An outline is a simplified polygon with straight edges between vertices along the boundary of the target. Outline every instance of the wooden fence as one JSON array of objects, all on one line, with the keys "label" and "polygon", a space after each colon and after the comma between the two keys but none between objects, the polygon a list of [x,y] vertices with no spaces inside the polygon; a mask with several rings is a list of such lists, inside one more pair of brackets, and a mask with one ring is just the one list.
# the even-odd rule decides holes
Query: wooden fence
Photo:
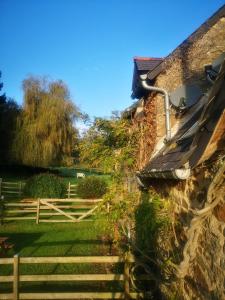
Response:
[{"label": "wooden fence", "polygon": [[0,196],[3,196],[9,198],[20,198],[22,196],[23,190],[25,183],[23,182],[11,182],[3,181],[1,177],[0,179]]},{"label": "wooden fence", "polygon": [[[23,194],[24,186],[25,186],[25,182],[19,181],[21,182],[13,182],[3,181],[2,177],[1,179],[0,177],[0,196],[3,196],[8,199],[15,198],[22,198]],[[77,184],[72,184],[69,182],[67,187],[65,197],[66,197],[70,199],[72,198],[76,198],[77,196],[76,190]]]},{"label": "wooden fence", "polygon": [[[96,256],[90,257],[86,256],[80,257],[20,257],[16,255],[12,258],[0,258],[0,265],[13,265],[13,274],[6,276],[0,276],[0,282],[4,283],[11,282],[13,286],[13,292],[6,294],[0,294],[0,299],[11,299],[15,300],[22,299],[127,299],[140,299],[142,293],[137,293],[131,292],[130,283],[130,265],[136,261],[130,253],[126,253],[125,257],[113,256]],[[22,282],[60,282],[60,281],[64,282],[68,281],[91,282],[108,282],[110,281],[123,282],[123,290],[120,292],[84,292],[67,292],[29,293],[30,292],[21,293],[19,288]],[[64,274],[26,275],[20,274],[20,266],[23,264],[61,264],[109,264],[124,263],[123,273],[118,274],[116,273],[104,274]]]},{"label": "wooden fence", "polygon": [[102,201],[102,199],[45,199],[29,200],[25,200],[18,202],[4,202],[4,210],[3,214],[2,221],[10,221],[14,220],[18,221],[29,220],[35,220],[37,224],[44,222],[51,222],[55,223],[64,222],[74,222],[89,221],[93,219],[89,218],[94,215],[97,209]]},{"label": "wooden fence", "polygon": [[70,182],[68,183],[67,194],[68,198],[75,198],[77,196],[76,189],[77,185],[75,184],[71,184]]},{"label": "wooden fence", "polygon": [[[38,199],[37,208],[36,223],[45,222],[73,222],[90,221],[89,217],[93,215],[102,201],[102,199],[80,199]],[[53,217],[54,215],[54,219],[46,219],[46,217]]]},{"label": "wooden fence", "polygon": [[18,221],[29,220],[36,220],[37,210],[37,201],[35,200],[28,200],[24,201],[15,202],[7,201],[3,201],[3,207],[2,218],[2,222],[6,221],[10,221],[14,220]]}]

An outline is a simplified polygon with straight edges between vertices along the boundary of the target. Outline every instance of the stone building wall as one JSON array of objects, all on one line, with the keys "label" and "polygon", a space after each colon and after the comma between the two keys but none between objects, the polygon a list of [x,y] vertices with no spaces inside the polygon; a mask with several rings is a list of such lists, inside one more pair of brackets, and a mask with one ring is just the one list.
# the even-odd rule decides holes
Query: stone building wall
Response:
[{"label": "stone building wall", "polygon": [[[204,70],[204,66],[213,62],[221,53],[225,52],[225,17],[221,17],[213,26],[209,27],[205,33],[198,33],[198,30],[187,40],[166,58],[165,63],[165,71],[158,76],[155,85],[165,89],[169,92],[173,92],[175,89],[184,84],[195,84],[201,87],[204,92],[207,90],[207,82]],[[157,116],[156,120],[157,124],[157,140],[158,140],[165,135],[165,127],[164,104],[163,97],[158,94],[155,96],[156,106],[156,112]],[[179,117],[177,117],[175,111],[171,109],[171,121],[172,125],[179,121]]]},{"label": "stone building wall", "polygon": [[[170,285],[166,285],[162,282],[161,289],[168,300],[176,293],[176,299],[187,300],[191,300],[195,299],[202,300],[220,300],[225,299],[225,161],[219,159],[225,155],[224,151],[218,153],[211,159],[194,171],[193,176],[187,180],[183,181],[171,182],[167,180],[157,180],[151,184],[161,196],[169,199],[173,205],[174,225],[174,230],[168,237],[168,248],[164,245],[158,244],[161,253],[173,253],[173,256],[180,257],[176,262],[178,270],[173,281]],[[176,243],[170,242],[175,239]]]},{"label": "stone building wall", "polygon": [[[166,248],[164,243],[160,252],[179,253],[180,260],[176,262],[178,268],[178,274],[169,286],[162,283],[161,289],[168,300],[176,295],[178,299],[190,300],[194,299],[207,300],[225,300],[225,170],[220,182],[212,185],[219,171],[225,164],[225,152],[224,147],[220,153],[216,153],[209,160],[198,166],[188,180],[173,182],[163,179],[153,180],[151,186],[164,198],[168,198],[173,204],[173,211],[175,228],[171,235],[176,242],[173,249]],[[201,87],[203,91],[207,93],[208,84],[203,65],[211,64],[221,53],[225,52],[225,6],[219,13],[219,17],[215,15],[195,32],[172,53],[165,60],[166,69],[157,78],[155,85],[171,92],[183,84],[195,84]],[[158,94],[151,94],[151,97],[145,99],[145,109],[146,115],[142,122],[145,128],[141,139],[142,147],[142,153],[140,159],[141,168],[151,157],[152,152],[156,144],[165,134],[164,98]],[[181,119],[174,110],[171,110],[171,120],[172,126],[179,123]]]},{"label": "stone building wall", "polygon": [[174,276],[170,279],[170,283],[162,281],[160,284],[160,289],[165,297],[162,299],[191,300],[221,300],[225,299],[225,159],[224,161],[225,150],[216,154],[208,161],[203,165],[199,166],[194,172],[192,177],[184,181],[176,181],[161,179],[154,179],[151,183],[151,189],[155,190],[170,206],[168,213],[172,219],[173,229],[169,228],[159,234],[158,240],[157,251],[160,255],[160,257],[164,256],[164,261],[170,261],[177,266],[173,268]]}]

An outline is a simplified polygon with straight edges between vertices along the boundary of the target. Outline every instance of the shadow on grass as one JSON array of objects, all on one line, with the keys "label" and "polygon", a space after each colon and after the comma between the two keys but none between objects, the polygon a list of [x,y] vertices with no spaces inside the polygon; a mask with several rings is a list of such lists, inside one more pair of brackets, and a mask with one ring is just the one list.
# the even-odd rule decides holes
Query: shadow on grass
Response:
[{"label": "shadow on grass", "polygon": [[19,253],[20,252],[25,248],[31,246],[35,243],[36,240],[40,239],[40,237],[44,234],[42,233],[9,233],[5,232],[1,234],[1,235],[9,238],[9,242],[13,244],[14,246],[13,248],[15,253]]},{"label": "shadow on grass", "polygon": [[111,243],[106,241],[98,240],[81,240],[73,239],[75,240],[58,241],[51,241],[41,242],[37,242],[33,245],[41,247],[44,246],[58,246],[59,244],[62,245],[81,245],[110,245]]},{"label": "shadow on grass", "polygon": [[[9,238],[9,242],[14,245],[13,250],[13,254],[11,250],[7,256],[11,256],[16,253],[22,253],[29,248],[31,248],[29,252],[26,256],[32,256],[36,253],[40,253],[40,248],[47,249],[49,247],[61,248],[61,256],[71,255],[71,251],[74,246],[79,246],[85,249],[85,246],[89,247],[90,246],[103,246],[108,248],[108,252],[111,252],[112,243],[109,241],[105,241],[98,239],[88,240],[76,239],[62,240],[58,240],[56,235],[56,240],[52,241],[38,241],[46,232],[32,233],[8,233],[6,232],[1,235]],[[41,251],[41,256],[45,255],[44,256],[48,255],[48,251],[47,251]],[[84,253],[83,252],[81,256],[86,255],[88,256],[88,252]],[[52,253],[51,256],[55,256]]]}]

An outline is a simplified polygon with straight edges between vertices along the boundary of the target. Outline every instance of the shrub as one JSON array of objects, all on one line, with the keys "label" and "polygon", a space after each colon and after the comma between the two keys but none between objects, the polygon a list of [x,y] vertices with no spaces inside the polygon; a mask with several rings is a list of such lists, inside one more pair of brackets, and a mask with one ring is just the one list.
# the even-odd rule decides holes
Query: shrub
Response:
[{"label": "shrub", "polygon": [[43,174],[36,175],[30,178],[26,183],[24,190],[24,194],[27,196],[35,198],[62,198],[65,194],[66,190],[66,186],[65,184],[60,177],[58,177],[52,174],[45,174],[47,173]]},{"label": "shrub", "polygon": [[78,195],[82,198],[88,199],[95,198],[99,198],[103,196],[106,193],[107,189],[107,185],[105,181],[103,179],[96,176],[88,176],[87,178],[81,179],[77,186],[77,191]]}]

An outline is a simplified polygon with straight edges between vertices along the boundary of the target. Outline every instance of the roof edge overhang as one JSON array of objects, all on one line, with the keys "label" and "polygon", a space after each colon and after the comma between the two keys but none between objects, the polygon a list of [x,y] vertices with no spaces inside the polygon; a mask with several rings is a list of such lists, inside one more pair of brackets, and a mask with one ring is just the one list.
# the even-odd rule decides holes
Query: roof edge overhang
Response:
[{"label": "roof edge overhang", "polygon": [[178,169],[163,170],[157,169],[159,170],[153,169],[147,173],[137,172],[137,174],[136,174],[139,179],[158,178],[163,178],[185,180],[189,178],[191,174],[191,169],[189,168],[180,168]]}]

